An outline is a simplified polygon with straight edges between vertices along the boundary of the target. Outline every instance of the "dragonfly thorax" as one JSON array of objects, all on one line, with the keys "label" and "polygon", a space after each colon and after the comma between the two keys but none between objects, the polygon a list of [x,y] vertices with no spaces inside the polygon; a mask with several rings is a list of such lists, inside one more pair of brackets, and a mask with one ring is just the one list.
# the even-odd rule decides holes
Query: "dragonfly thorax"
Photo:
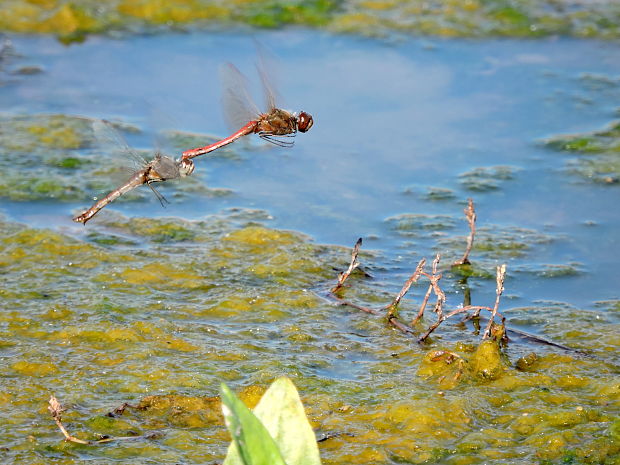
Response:
[{"label": "dragonfly thorax", "polygon": [[154,160],[148,164],[146,172],[147,172],[147,182],[158,182],[186,176],[192,173],[194,169],[194,163],[190,160],[185,160],[177,161],[167,156],[157,154]]},{"label": "dragonfly thorax", "polygon": [[258,120],[255,132],[259,134],[266,134],[278,136],[293,134],[297,131],[297,119],[295,115],[285,110],[274,108],[269,113],[263,114],[259,120]]}]

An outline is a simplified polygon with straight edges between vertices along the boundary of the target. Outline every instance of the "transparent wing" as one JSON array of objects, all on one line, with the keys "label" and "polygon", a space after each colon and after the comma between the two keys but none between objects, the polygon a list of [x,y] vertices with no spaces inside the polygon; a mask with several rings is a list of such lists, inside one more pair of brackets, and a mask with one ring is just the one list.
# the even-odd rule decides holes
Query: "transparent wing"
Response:
[{"label": "transparent wing", "polygon": [[258,73],[260,77],[267,111],[277,108],[277,102],[281,102],[281,96],[277,93],[278,86],[273,74],[277,71],[277,61],[272,53],[262,44],[259,41],[255,40],[255,44],[257,51],[258,60],[256,66]]},{"label": "transparent wing", "polygon": [[155,154],[174,154],[175,152],[171,138],[171,136],[174,132],[173,128],[179,127],[178,121],[174,118],[167,114],[158,107],[152,104],[147,102],[147,114],[146,127],[151,130],[148,134],[151,138],[153,142]]},{"label": "transparent wing", "polygon": [[[119,159],[126,160],[126,167],[131,171],[135,171],[143,169],[148,160],[130,147],[122,136],[119,131],[114,128],[114,123],[106,120],[95,120],[92,125],[94,134],[100,148],[105,152],[113,154]],[[129,167],[129,164],[134,165]]]},{"label": "transparent wing", "polygon": [[258,108],[252,99],[248,89],[247,80],[235,66],[230,63],[227,63],[220,67],[220,77],[222,84],[223,91],[222,100],[225,119],[231,131],[236,131],[249,122],[256,119],[260,112]]},{"label": "transparent wing", "polygon": [[[150,163],[154,162],[154,160],[148,160],[147,156],[151,156],[152,153],[145,151],[138,151],[130,147],[119,130],[138,130],[136,127],[104,120],[97,120],[92,123],[93,131],[99,147],[102,152],[101,157],[101,166],[100,171],[108,176],[110,181],[114,185],[123,185],[138,172],[144,169]],[[160,202],[162,202],[160,192],[153,191]]]}]

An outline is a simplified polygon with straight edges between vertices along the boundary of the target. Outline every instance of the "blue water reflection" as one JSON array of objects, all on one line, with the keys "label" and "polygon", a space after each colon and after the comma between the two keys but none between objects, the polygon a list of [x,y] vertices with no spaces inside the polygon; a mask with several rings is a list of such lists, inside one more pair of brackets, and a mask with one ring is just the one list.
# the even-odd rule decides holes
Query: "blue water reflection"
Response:
[{"label": "blue water reflection", "polygon": [[[618,227],[617,188],[590,184],[565,173],[563,156],[544,150],[536,141],[558,133],[590,131],[605,126],[615,115],[620,88],[588,86],[582,74],[620,75],[617,44],[563,39],[536,41],[493,40],[477,41],[412,40],[392,43],[305,31],[263,32],[258,38],[279,57],[279,88],[286,108],[311,112],[316,122],[310,133],[299,135],[293,150],[263,145],[257,138],[238,146],[243,152],[243,161],[197,159],[197,173],[212,186],[234,189],[234,196],[175,203],[163,212],[154,198],[146,207],[126,202],[112,206],[126,214],[199,218],[232,206],[265,209],[273,216],[272,226],[303,231],[319,241],[352,246],[357,236],[375,237],[367,246],[381,250],[386,263],[393,263],[393,287],[415,266],[414,257],[432,255],[432,242],[423,236],[415,241],[416,250],[407,250],[403,238],[389,229],[384,218],[403,213],[449,214],[459,217],[465,197],[475,197],[480,224],[512,225],[551,233],[558,238],[516,264],[580,262],[584,272],[577,276],[544,280],[525,274],[507,285],[519,306],[540,299],[568,301],[576,305],[590,305],[597,300],[618,298]],[[253,91],[259,91],[258,78],[253,67],[256,53],[252,37],[242,34],[197,33],[150,36],[126,39],[93,38],[68,48],[49,38],[13,38],[17,49],[30,62],[43,66],[45,73],[0,88],[3,111],[12,114],[50,112],[120,119],[148,127],[153,107],[177,129],[225,136],[228,131],[221,115],[218,65],[231,60],[253,81]],[[38,226],[53,224],[64,230],[81,231],[70,223],[71,210],[89,204],[86,198],[78,205],[49,202],[27,205],[3,202],[0,209],[10,217]],[[458,175],[478,166],[508,165],[518,168],[513,179],[502,183],[496,191],[471,193],[460,186]],[[429,186],[454,189],[458,201],[429,202],[422,195]],[[150,133],[131,140],[139,146],[149,147]],[[483,296],[492,297],[494,291],[490,285]]]}]

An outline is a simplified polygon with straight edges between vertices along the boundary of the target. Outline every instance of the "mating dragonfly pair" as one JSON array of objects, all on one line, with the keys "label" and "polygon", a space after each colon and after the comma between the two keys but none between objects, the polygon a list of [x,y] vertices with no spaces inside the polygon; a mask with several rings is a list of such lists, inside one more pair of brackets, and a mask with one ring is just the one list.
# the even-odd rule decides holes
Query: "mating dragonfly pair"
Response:
[{"label": "mating dragonfly pair", "polygon": [[76,222],[85,223],[98,213],[104,207],[122,195],[143,184],[150,185],[154,183],[188,176],[192,174],[195,167],[192,159],[223,147],[246,135],[255,134],[269,142],[282,147],[290,147],[294,144],[292,138],[299,132],[305,133],[313,126],[313,120],[311,115],[303,111],[295,113],[277,108],[275,104],[275,97],[264,69],[260,65],[258,69],[265,93],[268,111],[262,114],[253,103],[245,86],[243,77],[234,65],[229,64],[222,70],[226,75],[224,81],[232,86],[225,89],[224,100],[224,110],[230,126],[244,124],[241,128],[228,137],[206,146],[184,151],[180,159],[174,159],[159,153],[141,169],[134,173],[128,181],[99,200],[90,208],[72,219]]}]

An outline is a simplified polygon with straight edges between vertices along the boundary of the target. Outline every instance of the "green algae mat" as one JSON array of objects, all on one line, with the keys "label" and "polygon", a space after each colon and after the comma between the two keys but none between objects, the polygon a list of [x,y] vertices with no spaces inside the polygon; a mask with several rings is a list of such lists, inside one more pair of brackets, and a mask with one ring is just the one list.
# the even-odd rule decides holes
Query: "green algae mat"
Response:
[{"label": "green algae mat", "polygon": [[[92,461],[99,463],[209,463],[222,459],[229,441],[220,412],[217,388],[222,380],[245,388],[239,394],[252,407],[270,382],[287,374],[297,385],[319,440],[323,463],[426,463],[471,464],[499,461],[511,463],[617,463],[620,446],[618,357],[619,339],[618,302],[601,303],[601,313],[554,303],[510,310],[509,321],[536,328],[542,336],[585,352],[569,351],[515,340],[501,347],[457,326],[442,326],[425,346],[389,327],[385,321],[332,303],[325,292],[335,281],[335,267],[345,270],[350,250],[315,244],[300,234],[264,228],[250,210],[192,222],[170,219],[128,219],[112,213],[96,220],[98,228],[80,240],[55,232],[2,222],[0,247],[3,311],[0,317],[4,371],[0,383],[4,453],[19,463],[71,464]],[[151,435],[149,439],[89,446],[64,442],[46,410],[46,402],[52,392],[70,408],[62,417],[74,435],[87,440],[105,436]],[[362,274],[355,274],[344,296],[371,304],[384,297]],[[107,415],[126,401],[139,407],[120,415]],[[362,263],[372,264],[372,254],[361,252]],[[404,306],[404,315],[416,311]]]},{"label": "green algae mat", "polygon": [[618,38],[620,34],[620,5],[616,2],[574,2],[551,0],[452,0],[440,2],[431,2],[419,0],[348,0],[344,1],[326,0],[235,0],[231,1],[177,0],[166,2],[159,0],[68,1],[63,0],[4,0],[0,3],[3,13],[0,22],[0,31],[23,33],[55,34],[65,41],[83,40],[86,35],[111,31],[136,31],[150,29],[195,28],[237,24],[266,28],[294,25],[324,28],[333,31],[375,36],[388,36],[396,34],[441,36],[448,37],[538,37],[556,34],[581,37]]}]

